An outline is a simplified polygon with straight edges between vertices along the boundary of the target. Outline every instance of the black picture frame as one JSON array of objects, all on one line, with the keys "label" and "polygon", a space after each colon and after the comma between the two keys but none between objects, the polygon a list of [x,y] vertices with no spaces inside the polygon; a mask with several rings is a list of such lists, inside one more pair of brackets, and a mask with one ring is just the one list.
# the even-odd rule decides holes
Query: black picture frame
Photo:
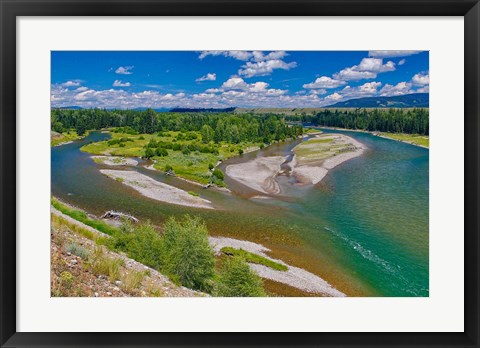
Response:
[{"label": "black picture frame", "polygon": [[[479,102],[480,96],[479,83],[480,47],[479,42],[480,5],[477,0],[301,0],[196,0],[102,0],[98,1],[78,0],[0,0],[1,25],[0,164],[1,168],[0,239],[1,256],[0,261],[0,343],[1,347],[74,347],[183,347],[204,346],[227,347],[302,347],[306,346],[331,347],[387,346],[404,347],[479,347],[479,264],[478,211]],[[465,100],[465,229],[464,233],[465,271],[465,331],[461,333],[235,333],[39,333],[17,332],[16,327],[16,174],[16,17],[21,16],[171,16],[175,15],[188,16],[294,16],[464,16]]]}]

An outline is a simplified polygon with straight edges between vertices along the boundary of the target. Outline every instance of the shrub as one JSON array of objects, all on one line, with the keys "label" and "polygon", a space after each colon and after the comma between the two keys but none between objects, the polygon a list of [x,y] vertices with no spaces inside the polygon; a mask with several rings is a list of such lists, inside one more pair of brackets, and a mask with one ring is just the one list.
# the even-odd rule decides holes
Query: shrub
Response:
[{"label": "shrub", "polygon": [[155,154],[155,152],[152,148],[148,147],[147,148],[145,151],[145,155],[144,157],[148,159],[152,158]]},{"label": "shrub", "polygon": [[239,155],[242,155],[244,152],[244,150],[240,148],[238,151]]},{"label": "shrub", "polygon": [[131,258],[135,259],[135,260],[158,270],[161,268],[162,252],[161,236],[154,228],[151,224],[145,223],[134,228],[129,223],[120,229],[124,233],[120,233],[115,240],[111,241],[111,247],[124,252]]},{"label": "shrub", "polygon": [[214,165],[211,163],[209,163],[208,166],[209,170],[210,170],[214,169]]},{"label": "shrub", "polygon": [[226,297],[257,297],[266,296],[263,286],[261,278],[253,272],[245,261],[241,257],[235,256],[234,257],[227,259],[224,263],[219,273],[215,288],[214,294],[217,296]]},{"label": "shrub", "polygon": [[72,286],[74,281],[74,277],[70,272],[66,271],[65,271],[60,274],[60,281],[63,286],[68,289],[70,289]]},{"label": "shrub", "polygon": [[123,266],[124,264],[123,260],[108,257],[103,254],[103,247],[96,247],[94,252],[93,259],[91,264],[91,268],[94,275],[105,275],[109,277],[109,281],[112,283],[120,278],[120,266]]},{"label": "shrub", "polygon": [[164,148],[157,148],[156,151],[156,155],[160,157],[164,157],[168,156],[168,151]]},{"label": "shrub", "polygon": [[143,135],[139,137],[138,140],[145,140],[145,137]]},{"label": "shrub", "polygon": [[141,284],[142,284],[143,280],[145,277],[145,273],[132,270],[127,274],[121,277],[121,282],[122,282],[120,286],[124,292],[134,295]]},{"label": "shrub", "polygon": [[119,144],[119,147],[125,147],[125,142],[124,144],[123,142]]},{"label": "shrub", "polygon": [[224,181],[224,174],[220,169],[216,168],[215,168],[213,172],[213,176],[214,176],[220,180]]},{"label": "shrub", "polygon": [[212,287],[212,281],[214,274],[214,253],[208,241],[208,232],[204,222],[197,218],[186,215],[183,220],[178,220],[171,218],[167,221],[164,227],[163,247],[165,251],[164,256],[164,269],[166,273],[178,279],[183,286],[203,291],[210,291]]},{"label": "shrub", "polygon": [[80,257],[85,260],[88,259],[89,255],[90,254],[88,250],[81,246],[75,243],[71,243],[66,246],[66,251],[71,253],[72,254]]},{"label": "shrub", "polygon": [[173,167],[171,165],[167,164],[165,166],[165,172],[173,171]]}]

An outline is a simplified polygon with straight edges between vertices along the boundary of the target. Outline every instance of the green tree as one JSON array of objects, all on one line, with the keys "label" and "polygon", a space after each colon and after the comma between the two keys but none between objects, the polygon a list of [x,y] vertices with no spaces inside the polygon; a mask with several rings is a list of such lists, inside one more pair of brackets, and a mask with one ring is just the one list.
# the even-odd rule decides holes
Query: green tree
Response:
[{"label": "green tree", "polygon": [[261,278],[251,270],[248,264],[240,257],[234,256],[226,260],[220,272],[215,286],[214,295],[222,297],[259,297],[266,296]]},{"label": "green tree", "polygon": [[200,131],[201,132],[202,140],[204,143],[208,143],[213,140],[214,140],[215,131],[214,130],[211,126],[207,125],[203,125]]},{"label": "green tree", "polygon": [[164,227],[163,247],[164,253],[164,268],[166,273],[176,278],[186,287],[203,291],[211,291],[214,274],[214,267],[215,263],[213,250],[210,245],[208,239],[208,232],[205,223],[197,217],[192,217],[187,215],[181,220],[177,220],[173,217],[168,219]]}]

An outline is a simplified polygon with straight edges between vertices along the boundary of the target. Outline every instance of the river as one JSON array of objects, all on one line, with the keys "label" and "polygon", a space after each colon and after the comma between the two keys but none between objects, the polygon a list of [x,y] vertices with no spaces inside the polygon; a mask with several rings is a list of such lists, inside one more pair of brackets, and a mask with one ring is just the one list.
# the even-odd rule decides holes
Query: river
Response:
[{"label": "river", "polygon": [[[194,191],[225,209],[212,211],[166,204],[139,195],[136,191],[102,175],[98,170],[105,167],[92,161],[89,155],[78,150],[86,143],[107,138],[108,134],[94,132],[82,140],[52,148],[51,161],[52,194],[69,203],[97,215],[111,209],[119,210],[160,225],[170,216],[180,216],[185,213],[199,215],[205,220],[211,235],[231,237],[261,243],[273,251],[269,255],[319,275],[339,290],[350,296],[429,296],[428,256],[429,153],[427,149],[359,132],[324,130],[346,134],[365,144],[368,148],[363,155],[348,161],[334,169],[317,186],[295,186],[290,178],[282,177],[280,182],[285,194],[281,199],[255,199],[251,191],[235,183],[227,176],[225,180],[233,194],[202,188],[179,179],[141,167],[131,168],[158,180],[189,191]],[[220,167],[261,156],[288,155],[299,140],[281,143],[226,161]],[[266,288],[280,295],[306,295],[287,287],[267,281]]]}]

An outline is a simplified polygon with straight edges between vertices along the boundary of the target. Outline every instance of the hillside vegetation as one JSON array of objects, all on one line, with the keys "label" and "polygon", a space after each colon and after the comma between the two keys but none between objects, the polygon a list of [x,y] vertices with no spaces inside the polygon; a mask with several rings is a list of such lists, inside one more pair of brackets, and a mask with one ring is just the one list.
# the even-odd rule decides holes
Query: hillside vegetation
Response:
[{"label": "hillside vegetation", "polygon": [[[101,285],[87,273],[91,273],[103,280],[108,279],[110,285],[101,283],[105,286],[113,286],[134,283],[121,291],[116,290],[115,295],[111,290],[109,296],[123,296],[125,292],[134,295],[141,291],[143,296],[162,295],[166,289],[152,289],[149,293],[143,288],[151,275],[132,273],[125,269],[125,259],[118,256],[124,254],[127,258],[140,264],[158,273],[157,277],[164,277],[169,283],[205,293],[220,296],[265,296],[261,278],[249,268],[247,256],[240,254],[216,257],[213,249],[208,240],[208,231],[205,224],[200,218],[186,215],[178,219],[171,217],[160,230],[148,223],[134,224],[124,221],[118,229],[102,221],[89,217],[82,211],[71,207],[52,197],[52,206],[66,216],[82,223],[85,227],[79,228],[64,218],[52,217],[52,242],[57,245],[52,250],[52,271],[54,275],[52,282],[52,296],[91,296],[92,292],[82,285],[79,290],[74,284],[90,284],[94,288]],[[74,274],[67,269],[71,263],[75,269]],[[74,262],[64,260],[74,254]],[[196,296],[193,292],[178,296]],[[66,284],[61,277],[68,278]],[[229,259],[236,259],[229,265]],[[227,291],[231,286],[233,291]]]}]

